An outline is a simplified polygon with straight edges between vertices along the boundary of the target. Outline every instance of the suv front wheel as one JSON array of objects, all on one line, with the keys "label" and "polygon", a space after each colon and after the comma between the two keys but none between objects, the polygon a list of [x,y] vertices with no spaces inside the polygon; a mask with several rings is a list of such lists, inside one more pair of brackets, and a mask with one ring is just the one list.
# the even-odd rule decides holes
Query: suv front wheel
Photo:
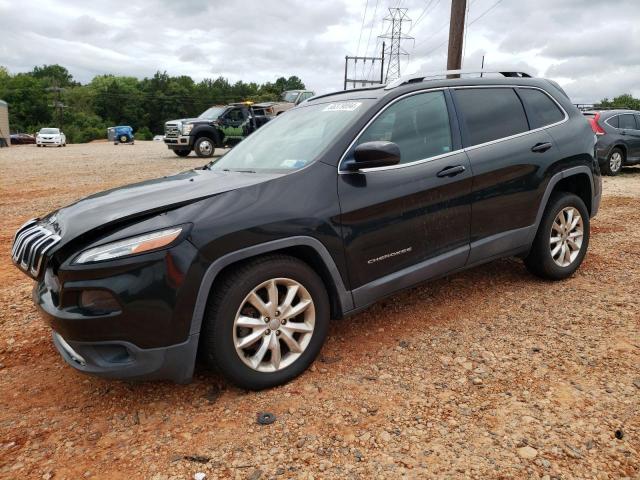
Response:
[{"label": "suv front wheel", "polygon": [[571,276],[581,264],[587,251],[590,235],[590,223],[588,211],[582,199],[574,194],[563,192],[557,192],[551,196],[541,222],[529,255],[525,259],[525,264],[529,271],[545,279],[558,280]]},{"label": "suv front wheel", "polygon": [[313,361],[319,352],[327,334],[330,312],[328,297],[322,280],[307,264],[295,258],[282,255],[270,255],[247,263],[226,274],[214,287],[211,293],[200,343],[201,350],[208,364],[216,368],[231,381],[243,388],[255,390],[272,387],[287,382],[302,373]]}]

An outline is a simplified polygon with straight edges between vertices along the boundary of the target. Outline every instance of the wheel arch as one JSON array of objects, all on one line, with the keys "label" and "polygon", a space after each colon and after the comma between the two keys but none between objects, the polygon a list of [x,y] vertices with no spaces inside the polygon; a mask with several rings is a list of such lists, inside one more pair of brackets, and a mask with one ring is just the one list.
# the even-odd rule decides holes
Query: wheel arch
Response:
[{"label": "wheel arch", "polygon": [[330,301],[332,318],[339,318],[346,312],[354,308],[351,292],[346,290],[342,277],[326,247],[318,240],[312,237],[302,236],[297,236],[277,240],[256,245],[232,252],[217,259],[208,267],[203,277],[198,293],[191,322],[190,335],[196,334],[200,332],[209,296],[216,280],[226,271],[240,263],[267,254],[276,253],[285,254],[295,257],[305,262],[319,274],[327,289]]},{"label": "wheel arch", "polygon": [[593,174],[591,170],[586,166],[576,166],[559,172],[552,176],[548,183],[538,208],[535,225],[537,230],[548,203],[549,199],[554,192],[563,191],[574,193],[582,198],[591,216],[595,215],[598,206],[598,202],[594,197],[594,191],[595,193]]},{"label": "wheel arch", "polygon": [[623,157],[623,162],[627,160],[628,149],[625,143],[617,143],[613,145],[612,146],[609,152],[609,156],[611,153],[616,148],[622,151]]},{"label": "wheel arch", "polygon": [[193,135],[193,140],[192,145],[194,145],[197,140],[202,137],[206,137],[211,139],[214,143],[215,147],[221,147],[222,141],[219,132],[215,129],[211,127],[201,127],[196,129]]}]

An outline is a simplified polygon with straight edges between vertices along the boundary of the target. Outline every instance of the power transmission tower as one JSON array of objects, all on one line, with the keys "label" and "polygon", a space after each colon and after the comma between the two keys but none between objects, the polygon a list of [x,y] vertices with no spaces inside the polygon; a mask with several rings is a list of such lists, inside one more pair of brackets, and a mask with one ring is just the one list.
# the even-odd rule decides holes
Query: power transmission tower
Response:
[{"label": "power transmission tower", "polygon": [[[352,88],[357,88],[357,86],[362,86],[382,84],[384,75],[385,45],[383,41],[383,43],[380,57],[345,56],[344,87],[345,91],[350,83]],[[380,62],[380,78],[378,79],[361,78],[359,79],[354,76],[354,78],[349,78],[349,64],[352,60],[354,64],[353,73],[357,74],[358,61],[364,61],[364,67],[366,67],[367,61],[371,61],[371,71],[377,62]],[[365,68],[363,68],[364,73]]]},{"label": "power transmission tower", "polygon": [[402,47],[402,40],[413,40],[414,38],[402,33],[403,24],[412,21],[407,15],[407,8],[389,8],[389,15],[383,20],[390,23],[389,33],[381,36],[378,38],[389,39],[389,47],[387,51],[387,69],[385,75],[384,82],[387,83],[400,77],[401,73],[401,66],[400,57],[409,55]]}]

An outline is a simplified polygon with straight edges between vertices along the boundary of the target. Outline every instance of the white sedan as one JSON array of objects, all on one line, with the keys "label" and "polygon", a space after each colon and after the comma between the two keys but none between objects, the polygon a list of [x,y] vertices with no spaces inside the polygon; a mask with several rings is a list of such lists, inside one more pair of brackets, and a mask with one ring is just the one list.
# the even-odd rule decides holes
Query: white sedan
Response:
[{"label": "white sedan", "polygon": [[37,147],[52,145],[60,147],[61,146],[66,146],[66,135],[57,128],[43,128],[36,134],[36,143]]}]

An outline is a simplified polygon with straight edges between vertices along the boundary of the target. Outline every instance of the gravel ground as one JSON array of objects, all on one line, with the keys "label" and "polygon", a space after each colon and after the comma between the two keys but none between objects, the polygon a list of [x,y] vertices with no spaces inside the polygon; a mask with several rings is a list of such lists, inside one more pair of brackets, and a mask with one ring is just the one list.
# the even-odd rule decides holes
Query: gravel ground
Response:
[{"label": "gravel ground", "polygon": [[[556,284],[531,277],[517,259],[500,260],[396,295],[351,318],[333,323],[328,341],[312,369],[288,385],[257,393],[238,390],[200,367],[192,384],[184,386],[162,383],[131,384],[83,376],[64,364],[51,345],[50,336],[30,300],[32,282],[11,265],[8,253],[12,234],[23,221],[99,190],[196,166],[203,162],[195,157],[180,160],[160,144],[140,141],[133,146],[104,144],[74,145],[57,149],[38,149],[31,146],[0,149],[0,307],[0,478],[33,478],[186,479],[201,471],[209,478],[267,479],[277,478],[640,478],[640,299],[635,287],[640,284],[640,169],[629,168],[619,177],[605,179],[605,193],[600,213],[593,223],[590,249],[582,268],[570,279]],[[273,412],[277,421],[264,427],[255,423],[258,412]]]}]

